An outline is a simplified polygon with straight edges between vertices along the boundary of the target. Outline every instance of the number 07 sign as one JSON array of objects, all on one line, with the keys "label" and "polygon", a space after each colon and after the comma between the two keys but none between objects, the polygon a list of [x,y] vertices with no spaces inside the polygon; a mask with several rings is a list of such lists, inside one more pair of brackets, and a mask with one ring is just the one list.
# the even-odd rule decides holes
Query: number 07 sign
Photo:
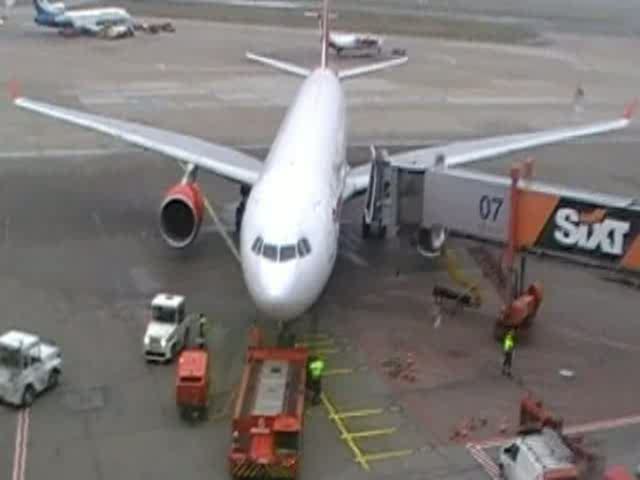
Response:
[{"label": "number 07 sign", "polygon": [[460,233],[494,241],[505,242],[507,237],[507,230],[509,223],[509,205],[510,179],[457,169],[442,171],[429,171],[425,173],[423,213],[423,227],[428,228],[435,225],[442,225],[449,229]]}]

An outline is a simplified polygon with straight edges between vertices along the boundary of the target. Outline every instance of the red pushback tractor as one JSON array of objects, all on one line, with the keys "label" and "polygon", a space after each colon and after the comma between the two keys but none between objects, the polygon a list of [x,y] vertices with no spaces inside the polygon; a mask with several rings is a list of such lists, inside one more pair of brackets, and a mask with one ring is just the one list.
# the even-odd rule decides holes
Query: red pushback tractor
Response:
[{"label": "red pushback tractor", "polygon": [[236,402],[232,423],[232,444],[229,456],[230,472],[234,478],[295,478],[300,468],[306,384],[306,367],[309,351],[305,348],[262,348],[254,346],[249,347],[240,388]]}]

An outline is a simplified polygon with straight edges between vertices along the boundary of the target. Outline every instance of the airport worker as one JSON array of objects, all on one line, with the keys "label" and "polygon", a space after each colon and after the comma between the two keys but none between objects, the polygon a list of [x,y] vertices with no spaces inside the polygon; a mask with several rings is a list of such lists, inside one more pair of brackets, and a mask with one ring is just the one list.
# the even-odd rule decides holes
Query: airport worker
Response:
[{"label": "airport worker", "polygon": [[309,383],[312,394],[312,405],[317,405],[320,401],[322,390],[322,377],[325,366],[324,361],[320,357],[312,356],[309,360],[308,367]]},{"label": "airport worker", "polygon": [[200,348],[204,348],[206,344],[206,336],[208,328],[208,321],[204,313],[200,313],[198,321],[198,344]]},{"label": "airport worker", "polygon": [[504,375],[511,376],[511,369],[515,344],[515,331],[512,329],[510,329],[505,336],[503,340],[503,354],[504,356],[502,368],[502,374]]}]

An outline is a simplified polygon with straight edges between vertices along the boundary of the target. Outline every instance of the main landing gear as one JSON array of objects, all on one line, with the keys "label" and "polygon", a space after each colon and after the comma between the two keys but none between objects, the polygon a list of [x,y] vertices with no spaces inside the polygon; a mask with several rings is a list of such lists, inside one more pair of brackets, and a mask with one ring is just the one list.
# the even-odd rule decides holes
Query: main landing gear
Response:
[{"label": "main landing gear", "polygon": [[244,213],[246,206],[246,202],[248,197],[251,190],[249,186],[242,184],[240,187],[241,200],[239,204],[236,209],[235,220],[235,230],[239,234],[241,226]]}]

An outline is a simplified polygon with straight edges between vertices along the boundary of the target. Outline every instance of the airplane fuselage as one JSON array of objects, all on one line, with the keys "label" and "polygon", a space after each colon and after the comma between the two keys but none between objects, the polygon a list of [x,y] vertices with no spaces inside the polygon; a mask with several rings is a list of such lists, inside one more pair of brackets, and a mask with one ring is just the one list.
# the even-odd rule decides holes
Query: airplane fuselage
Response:
[{"label": "airplane fuselage", "polygon": [[268,155],[260,178],[253,187],[247,202],[241,229],[241,256],[246,285],[260,311],[275,319],[288,320],[297,317],[309,308],[320,296],[332,272],[337,254],[341,204],[348,168],[346,161],[346,112],[344,94],[338,78],[331,70],[318,68],[304,81],[280,128]]}]

